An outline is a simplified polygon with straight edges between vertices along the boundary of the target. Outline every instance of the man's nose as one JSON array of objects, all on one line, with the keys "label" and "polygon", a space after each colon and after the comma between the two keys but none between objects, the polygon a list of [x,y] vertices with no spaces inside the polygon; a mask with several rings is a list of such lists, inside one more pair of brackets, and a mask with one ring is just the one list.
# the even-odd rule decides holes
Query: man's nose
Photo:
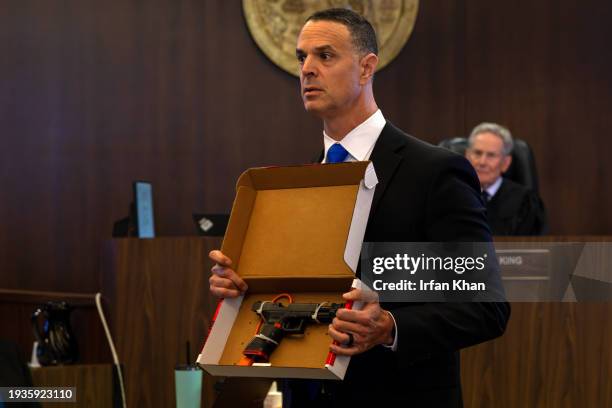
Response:
[{"label": "man's nose", "polygon": [[301,67],[301,72],[304,77],[309,76],[315,76],[316,74],[316,68],[314,60],[311,56],[307,56],[304,60]]},{"label": "man's nose", "polygon": [[477,158],[477,164],[480,166],[485,166],[487,163],[487,158],[484,154]]}]

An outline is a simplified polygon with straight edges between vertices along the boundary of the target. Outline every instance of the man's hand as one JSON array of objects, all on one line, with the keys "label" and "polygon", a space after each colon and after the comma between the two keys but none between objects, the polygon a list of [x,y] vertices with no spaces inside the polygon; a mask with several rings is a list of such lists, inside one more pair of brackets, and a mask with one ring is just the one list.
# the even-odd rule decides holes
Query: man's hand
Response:
[{"label": "man's hand", "polygon": [[[362,353],[377,345],[382,344],[392,345],[394,339],[392,335],[394,324],[393,318],[384,310],[380,306],[376,292],[366,293],[359,289],[356,289],[342,295],[345,300],[364,301],[365,304],[362,310],[357,310],[339,309],[329,328],[329,333],[331,337],[339,343],[339,345],[331,344],[330,350],[339,355],[353,355]],[[349,332],[353,338],[353,344],[347,346],[350,341],[350,337]]]},{"label": "man's hand", "polygon": [[214,250],[209,253],[209,258],[216,263],[211,270],[212,274],[209,280],[210,286],[210,293],[214,296],[221,298],[235,298],[245,293],[248,287],[244,281],[234,270],[230,268],[232,261],[219,250]]}]

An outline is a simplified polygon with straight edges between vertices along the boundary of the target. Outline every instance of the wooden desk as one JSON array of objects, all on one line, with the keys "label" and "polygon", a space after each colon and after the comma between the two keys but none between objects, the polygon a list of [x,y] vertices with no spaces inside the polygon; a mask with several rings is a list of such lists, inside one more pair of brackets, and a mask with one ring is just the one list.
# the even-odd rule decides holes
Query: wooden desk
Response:
[{"label": "wooden desk", "polygon": [[[494,407],[498,408],[531,407],[612,407],[612,303],[514,303],[512,305],[512,314],[505,334],[501,338],[462,351],[462,378],[465,407]],[[495,242],[612,242],[612,237],[579,237],[529,237],[497,238]],[[612,266],[599,265],[608,268]]]},{"label": "wooden desk", "polygon": [[33,385],[39,387],[47,386],[58,387],[76,387],[76,392],[77,402],[57,402],[41,403],[41,407],[58,408],[106,408],[120,406],[119,400],[113,400],[120,396],[114,392],[113,367],[111,364],[99,364],[95,365],[76,365],[58,366],[34,368],[31,369]]},{"label": "wooden desk", "polygon": [[[174,390],[173,369],[175,364],[183,361],[185,340],[191,341],[193,358],[198,353],[217,301],[208,295],[208,279],[211,265],[207,257],[209,250],[219,246],[220,241],[202,238],[159,238],[152,240],[122,239],[109,242],[105,250],[103,273],[103,292],[112,321],[113,333],[125,370],[128,405],[142,407],[174,407]],[[462,351],[462,376],[465,407],[597,407],[612,406],[612,303],[513,303],[511,318],[505,335],[499,339]],[[497,239],[497,241],[576,241],[580,242],[611,241],[610,237],[531,237]],[[203,407],[210,406],[215,395],[210,379],[205,379]]]},{"label": "wooden desk", "polygon": [[[111,240],[104,248],[102,270],[102,290],[118,354],[124,366],[124,374],[128,407],[175,407],[174,369],[177,364],[185,362],[185,345],[188,340],[191,345],[191,358],[193,363],[201,349],[217,300],[208,295],[208,279],[212,265],[208,258],[208,251],[221,245],[219,239],[188,237],[180,238],[135,239],[131,238]],[[203,407],[210,406],[214,392],[211,378],[206,375],[203,393]]]}]

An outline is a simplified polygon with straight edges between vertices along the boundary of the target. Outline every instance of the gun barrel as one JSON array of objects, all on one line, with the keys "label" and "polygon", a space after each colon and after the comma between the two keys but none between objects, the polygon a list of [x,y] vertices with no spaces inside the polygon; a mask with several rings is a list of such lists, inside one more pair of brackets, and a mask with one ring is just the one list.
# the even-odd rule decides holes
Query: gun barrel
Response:
[{"label": "gun barrel", "polygon": [[309,319],[321,323],[330,323],[335,316],[338,309],[344,307],[344,304],[326,302],[320,303],[292,303],[286,306],[281,303],[277,303],[266,301],[257,301],[252,306],[252,310],[262,317],[266,323],[278,322],[290,319]]}]

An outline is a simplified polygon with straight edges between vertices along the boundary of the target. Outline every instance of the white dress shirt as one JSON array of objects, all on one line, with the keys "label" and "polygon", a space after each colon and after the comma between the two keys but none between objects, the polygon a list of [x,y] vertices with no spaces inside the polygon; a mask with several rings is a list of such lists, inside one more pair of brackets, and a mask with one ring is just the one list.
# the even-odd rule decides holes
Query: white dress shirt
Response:
[{"label": "white dress shirt", "polygon": [[335,143],[339,143],[350,153],[344,161],[364,161],[369,159],[375,144],[386,123],[386,121],[382,113],[379,109],[367,119],[348,133],[340,142],[333,139],[323,131],[324,139],[324,145],[325,155],[323,163],[327,163],[327,153],[330,147]]},{"label": "white dress shirt", "polygon": [[[375,144],[383,129],[386,124],[386,121],[382,113],[379,109],[367,119],[348,133],[343,139],[338,142],[329,136],[323,130],[325,155],[323,163],[327,163],[327,154],[330,147],[336,143],[340,143],[349,153],[344,161],[346,162],[355,161],[364,161],[369,159]],[[393,343],[390,345],[383,345],[384,347],[391,348],[394,352],[397,348],[398,338],[397,324],[392,313],[387,311],[393,321],[395,334]]]},{"label": "white dress shirt", "polygon": [[500,176],[496,181],[487,188],[485,190],[487,193],[490,201],[499,189],[503,181],[503,177]]}]

